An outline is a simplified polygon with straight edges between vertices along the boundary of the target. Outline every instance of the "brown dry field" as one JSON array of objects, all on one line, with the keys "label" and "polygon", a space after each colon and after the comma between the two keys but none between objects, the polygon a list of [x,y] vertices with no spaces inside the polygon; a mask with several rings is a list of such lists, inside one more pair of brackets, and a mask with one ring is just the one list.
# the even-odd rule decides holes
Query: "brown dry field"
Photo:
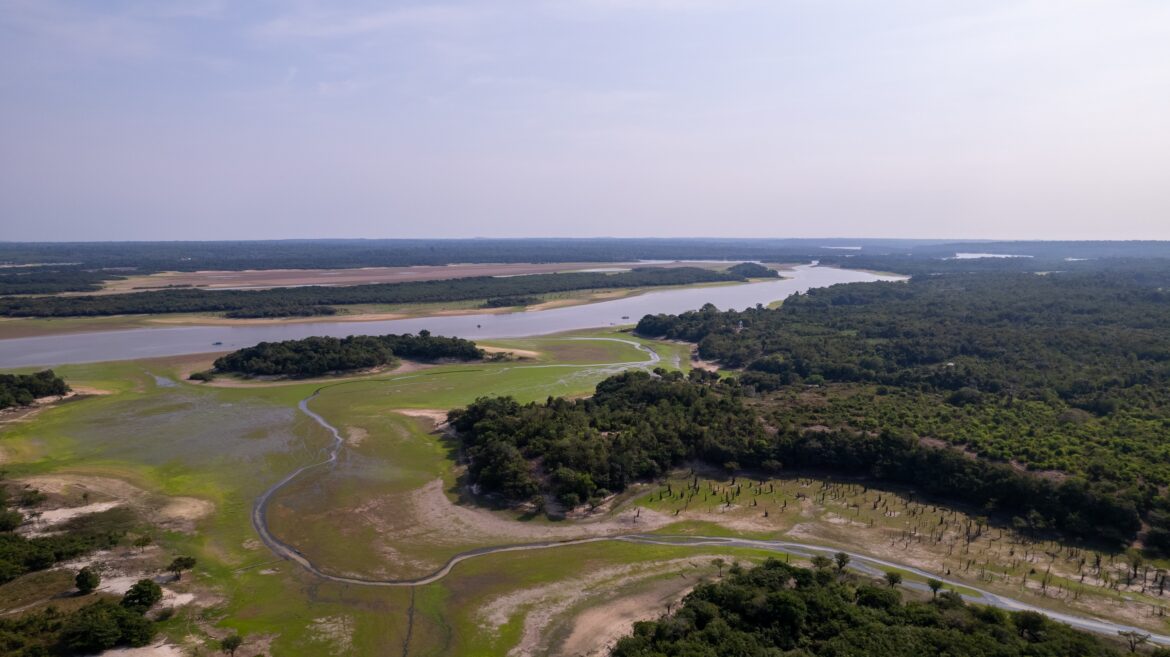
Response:
[{"label": "brown dry field", "polygon": [[82,294],[109,294],[165,288],[169,286],[186,286],[212,290],[219,289],[258,289],[295,286],[320,285],[338,286],[450,279],[481,276],[508,276],[578,271],[593,269],[628,269],[636,267],[680,267],[689,266],[716,269],[724,268],[734,263],[722,263],[677,261],[669,263],[615,263],[583,262],[534,264],[522,263],[459,264],[440,266],[425,266],[311,270],[288,269],[226,271],[166,272],[144,276],[134,276],[121,280],[109,281],[101,291]]}]

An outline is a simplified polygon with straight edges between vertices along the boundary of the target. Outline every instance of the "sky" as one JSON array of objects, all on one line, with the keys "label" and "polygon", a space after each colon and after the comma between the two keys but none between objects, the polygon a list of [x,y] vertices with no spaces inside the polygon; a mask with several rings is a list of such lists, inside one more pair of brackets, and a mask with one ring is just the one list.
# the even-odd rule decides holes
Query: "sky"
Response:
[{"label": "sky", "polygon": [[996,0],[499,0],[403,2],[156,0],[0,0],[0,240],[221,239],[344,237],[701,236],[748,237],[896,237],[1022,239],[1170,239],[1170,2],[1117,0],[1012,2]]}]

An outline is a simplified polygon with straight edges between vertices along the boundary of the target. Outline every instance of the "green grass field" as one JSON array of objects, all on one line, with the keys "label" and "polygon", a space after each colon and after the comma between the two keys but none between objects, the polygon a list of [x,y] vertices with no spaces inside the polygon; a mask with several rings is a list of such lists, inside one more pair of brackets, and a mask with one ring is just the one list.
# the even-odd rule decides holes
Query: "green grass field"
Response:
[{"label": "green grass field", "polygon": [[[8,478],[83,476],[125,480],[150,495],[195,497],[213,503],[216,511],[199,522],[197,533],[163,532],[155,538],[166,553],[192,553],[200,560],[193,580],[216,601],[207,608],[183,610],[162,627],[175,642],[190,643],[189,634],[207,640],[230,627],[258,640],[271,638],[270,650],[281,655],[317,655],[329,646],[350,645],[356,654],[379,654],[382,647],[404,641],[411,589],[339,585],[315,580],[294,564],[276,560],[257,540],[249,519],[254,498],[290,471],[319,459],[330,438],[325,430],[297,410],[296,404],[322,386],[320,382],[238,387],[205,386],[178,380],[189,358],[60,367],[58,371],[76,387],[94,393],[68,400],[3,426],[0,448]],[[490,529],[451,534],[444,526],[427,528],[411,512],[411,496],[429,482],[438,482],[439,499],[454,508],[455,467],[450,446],[427,419],[400,414],[399,409],[449,410],[487,394],[511,394],[525,401],[588,393],[598,381],[623,367],[606,364],[646,361],[647,354],[622,341],[642,342],[623,333],[599,331],[564,336],[493,342],[492,346],[538,352],[537,356],[508,362],[442,366],[398,375],[331,381],[311,403],[312,408],[353,436],[336,468],[312,471],[278,494],[270,510],[272,530],[332,572],[378,577],[415,576],[434,569],[453,554],[471,548],[515,542],[497,527],[513,521],[514,514],[487,511]],[[448,579],[417,590],[417,629],[412,633],[411,654],[444,654],[454,635],[449,629],[484,597],[540,579],[551,580],[570,574],[557,550],[547,550],[518,561],[505,554],[459,564]],[[561,548],[595,555],[599,563],[628,563],[656,548],[613,544]],[[0,588],[0,599],[27,589],[30,583],[68,590],[71,581],[59,575],[33,575]],[[666,367],[687,362],[688,348],[682,345],[655,345]],[[476,572],[490,572],[499,585],[485,588],[474,584]],[[485,645],[502,655],[509,637],[506,632]],[[479,646],[474,633],[458,632],[459,639]],[[361,507],[377,501],[376,516]],[[409,541],[400,540],[405,529],[413,529]]]},{"label": "green grass field", "polygon": [[[214,638],[236,630],[247,638],[243,654],[314,655],[328,654],[503,655],[518,647],[536,654],[568,650],[583,633],[582,618],[609,628],[621,617],[621,600],[633,600],[653,614],[666,611],[663,601],[714,575],[713,556],[750,561],[778,554],[745,548],[666,546],[607,541],[476,557],[459,563],[441,580],[415,588],[343,584],[314,577],[295,563],[276,558],[258,539],[250,520],[256,497],[295,468],[320,461],[332,438],[325,429],[297,410],[298,402],[318,392],[308,406],[342,431],[346,441],[336,465],[310,470],[276,493],[269,507],[270,530],[329,574],[380,580],[424,576],[467,549],[651,530],[666,534],[779,538],[852,548],[879,557],[900,554],[912,565],[951,571],[952,577],[1044,605],[1119,618],[1160,630],[1164,621],[1145,612],[1160,600],[1150,591],[1125,591],[1128,603],[1111,587],[1074,582],[1076,555],[1050,543],[1016,544],[991,531],[956,548],[955,533],[973,520],[948,509],[910,501],[902,493],[864,489],[861,485],[792,477],[762,483],[701,475],[697,489],[687,491],[693,477],[682,471],[665,486],[645,485],[624,494],[612,508],[585,522],[557,521],[465,503],[455,445],[435,427],[432,417],[486,395],[512,395],[523,401],[589,394],[599,380],[626,367],[646,366],[648,355],[630,342],[652,346],[666,369],[690,367],[690,345],[647,341],[617,330],[484,343],[526,354],[519,360],[439,366],[404,372],[309,382],[196,384],[180,380],[199,360],[193,357],[61,367],[56,369],[79,389],[102,393],[77,397],[0,426],[0,458],[9,478],[93,476],[127,482],[143,492],[145,514],[178,496],[213,503],[215,511],[196,520],[196,532],[172,528],[155,533],[160,566],[172,554],[194,554],[200,562],[187,585],[200,596],[161,626],[171,643],[208,652]],[[35,591],[65,592],[71,581],[60,573],[39,573],[0,587],[0,599],[35,605]],[[1042,593],[1035,572],[1055,562]],[[937,540],[924,539],[940,523],[951,529]],[[648,603],[632,596],[658,592]]]}]

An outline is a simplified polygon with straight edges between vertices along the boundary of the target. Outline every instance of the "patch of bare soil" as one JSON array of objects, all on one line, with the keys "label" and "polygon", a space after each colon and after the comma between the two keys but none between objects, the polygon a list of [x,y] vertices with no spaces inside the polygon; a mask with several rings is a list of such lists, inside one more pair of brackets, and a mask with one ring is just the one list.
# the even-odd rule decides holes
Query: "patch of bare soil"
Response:
[{"label": "patch of bare soil", "polygon": [[718,363],[714,361],[702,360],[693,356],[691,362],[692,367],[712,372],[716,372],[720,371],[720,367]]},{"label": "patch of bare soil", "polygon": [[673,519],[648,509],[628,508],[598,515],[591,519],[550,522],[542,520],[519,521],[513,512],[499,512],[480,507],[461,506],[453,502],[446,494],[443,479],[436,479],[422,487],[405,493],[393,493],[370,497],[354,507],[336,510],[351,518],[348,524],[355,527],[368,527],[376,535],[369,547],[380,555],[375,571],[344,574],[402,578],[425,575],[442,565],[449,550],[461,550],[471,546],[548,542],[583,539],[652,530],[669,524]]},{"label": "patch of bare soil", "polygon": [[97,552],[58,565],[53,568],[73,573],[88,566],[99,574],[101,579],[97,592],[123,596],[138,580],[149,579],[160,585],[163,595],[156,609],[175,608],[191,605],[206,607],[222,602],[220,598],[197,586],[191,578],[175,579],[173,575],[163,572],[162,568],[169,556],[155,545],[142,548],[121,547]]},{"label": "patch of bare soil", "polygon": [[518,358],[535,359],[540,356],[540,352],[531,350],[508,348],[479,345],[480,349],[489,354],[494,354],[498,353],[511,354]]},{"label": "patch of bare soil", "polygon": [[447,417],[448,411],[439,409],[395,409],[395,412],[410,417],[422,418],[430,420],[434,423],[436,429],[441,429],[447,422]]},{"label": "patch of bare soil", "polygon": [[[620,617],[629,616],[630,628],[635,620],[656,617],[665,612],[667,602],[673,601],[675,595],[692,588],[706,572],[701,563],[709,560],[700,554],[682,559],[610,567],[593,571],[584,576],[524,589],[493,598],[485,602],[478,611],[479,623],[486,630],[496,630],[518,614],[524,615],[521,639],[509,653],[509,657],[525,657],[550,654],[578,655],[585,651],[603,650],[606,643],[625,633],[625,627],[611,627],[605,636],[587,636],[585,627],[596,627],[596,623],[621,625]],[[641,610],[618,611],[620,599],[607,601],[602,608],[610,608],[590,615],[581,614],[560,650],[554,652],[550,646],[554,621],[593,599],[603,598],[615,591],[650,580],[677,571],[678,576],[654,584],[640,602]],[[585,625],[579,633],[578,624],[583,617]],[[616,630],[617,634],[612,639],[607,635]]]},{"label": "patch of bare soil", "polygon": [[64,507],[35,512],[29,517],[27,522],[17,529],[17,533],[30,537],[41,536],[54,533],[56,526],[76,517],[101,512],[121,506],[121,501],[107,501],[105,502],[97,502],[77,507]]},{"label": "patch of bare soil", "polygon": [[[18,478],[17,481],[50,494],[66,497],[74,497],[81,494],[97,495],[122,505],[127,505],[142,513],[145,518],[164,529],[189,533],[193,532],[196,523],[214,510],[214,504],[198,498],[157,496],[119,479],[86,475],[54,474]],[[41,510],[42,516],[53,510]],[[57,509],[63,514],[69,511]]]},{"label": "patch of bare soil", "polygon": [[101,657],[184,657],[185,653],[178,647],[164,642],[160,642],[149,646],[137,648],[122,648],[110,650],[101,653]]},{"label": "patch of bare soil", "polygon": [[570,634],[553,654],[569,657],[603,657],[607,655],[619,639],[630,634],[636,622],[653,620],[659,617],[668,607],[673,608],[694,588],[695,581],[687,578],[663,580],[635,594],[618,598],[586,609],[573,620]]},{"label": "patch of bare soil", "polygon": [[527,312],[540,311],[586,304],[601,301],[605,301],[623,298],[636,292],[632,289],[619,289],[617,290],[607,290],[595,292],[584,296],[576,296],[559,299],[555,299],[528,306],[525,310]]},{"label": "patch of bare soil", "polygon": [[[411,494],[405,502],[409,516],[418,520],[419,529],[431,535],[432,539],[447,544],[462,544],[504,538],[514,541],[558,540],[611,535],[636,531],[649,531],[669,524],[673,520],[666,515],[647,509],[628,509],[592,520],[582,520],[564,524],[524,523],[494,513],[488,510],[457,505],[449,499],[443,488],[443,479],[436,479]],[[402,501],[396,497],[391,503]]]},{"label": "patch of bare soil", "polygon": [[694,266],[709,268],[718,267],[716,263],[675,262],[669,263],[609,263],[573,262],[569,263],[475,263],[432,266],[387,267],[312,270],[286,269],[225,271],[168,272],[107,282],[104,288],[97,292],[79,294],[104,294],[133,292],[179,286],[209,289],[258,289],[310,285],[345,286],[378,283],[435,280],[482,276],[510,276],[575,271],[600,268],[627,269],[635,267],[671,267]]}]

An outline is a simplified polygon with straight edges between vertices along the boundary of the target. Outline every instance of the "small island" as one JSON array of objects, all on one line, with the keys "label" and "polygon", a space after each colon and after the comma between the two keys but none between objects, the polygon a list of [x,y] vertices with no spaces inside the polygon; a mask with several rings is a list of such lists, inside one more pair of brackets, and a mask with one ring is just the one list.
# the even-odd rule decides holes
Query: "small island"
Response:
[{"label": "small island", "polygon": [[429,331],[423,330],[416,335],[411,334],[374,336],[352,336],[341,338],[315,336],[303,339],[277,342],[262,342],[254,346],[238,350],[217,359],[213,370],[193,373],[190,378],[194,380],[210,380],[215,374],[226,373],[248,376],[274,376],[301,378],[395,365],[401,359],[429,362],[444,360],[467,361],[483,359],[486,354],[473,342],[465,339],[432,335]]}]

